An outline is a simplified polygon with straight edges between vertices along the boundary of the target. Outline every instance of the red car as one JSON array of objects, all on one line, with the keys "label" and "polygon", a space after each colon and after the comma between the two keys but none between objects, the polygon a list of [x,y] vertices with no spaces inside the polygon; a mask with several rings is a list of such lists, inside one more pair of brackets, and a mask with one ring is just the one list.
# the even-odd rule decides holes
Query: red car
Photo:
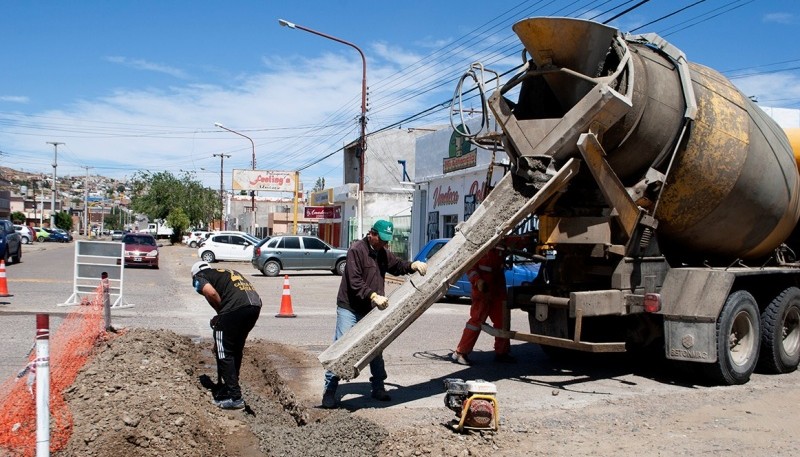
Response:
[{"label": "red car", "polygon": [[124,245],[124,258],[125,266],[138,265],[153,267],[159,269],[159,252],[156,240],[152,235],[144,233],[130,233],[123,236],[122,241]]}]

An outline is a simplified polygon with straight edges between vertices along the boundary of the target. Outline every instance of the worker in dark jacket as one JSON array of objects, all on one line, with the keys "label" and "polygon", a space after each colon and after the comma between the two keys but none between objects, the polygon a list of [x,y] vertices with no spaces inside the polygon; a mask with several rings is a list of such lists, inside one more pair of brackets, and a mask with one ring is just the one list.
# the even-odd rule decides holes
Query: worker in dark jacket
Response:
[{"label": "worker in dark jacket", "polygon": [[[337,316],[334,341],[338,340],[343,335],[374,308],[384,310],[390,303],[385,294],[385,276],[386,272],[397,276],[411,273],[415,271],[423,275],[427,272],[427,265],[421,261],[410,262],[396,258],[386,247],[393,237],[393,224],[385,220],[377,220],[366,237],[353,243],[347,253],[346,265],[337,296]],[[384,382],[387,377],[382,356],[379,354],[370,362],[372,398],[382,401],[390,401],[390,396],[386,393]],[[323,408],[333,408],[337,405],[336,393],[340,378],[332,372],[326,370],[322,403]]]},{"label": "worker in dark jacket", "polygon": [[214,332],[214,351],[219,376],[224,382],[214,390],[214,404],[223,409],[241,409],[245,407],[239,383],[239,376],[245,342],[249,333],[254,327],[258,319],[262,305],[261,299],[249,281],[238,271],[226,269],[212,269],[208,263],[201,261],[195,263],[192,267],[193,286],[198,293],[204,296],[209,304],[217,313],[211,320],[210,324]]}]

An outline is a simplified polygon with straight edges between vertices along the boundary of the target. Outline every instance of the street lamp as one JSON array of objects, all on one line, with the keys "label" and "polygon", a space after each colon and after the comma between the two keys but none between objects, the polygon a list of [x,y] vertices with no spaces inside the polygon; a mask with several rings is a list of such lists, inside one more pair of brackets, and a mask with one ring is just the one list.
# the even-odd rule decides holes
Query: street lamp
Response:
[{"label": "street lamp", "polygon": [[[233,130],[224,126],[220,123],[217,122],[213,124],[217,127],[248,139],[250,141],[252,148],[252,170],[255,171],[256,169],[256,163],[255,146],[253,140],[249,137],[239,132]],[[251,228],[251,232],[254,236],[255,234],[256,206],[255,205],[255,191],[251,191],[251,204],[253,215]]]},{"label": "street lamp", "polygon": [[55,228],[55,222],[56,218],[55,214],[55,210],[57,195],[57,177],[56,173],[57,165],[57,150],[59,145],[63,145],[66,143],[60,142],[45,142],[54,146],[54,161],[52,165],[53,169],[53,188],[51,213],[50,222],[50,228],[53,229]]},{"label": "street lamp", "polygon": [[293,29],[298,29],[344,44],[353,48],[358,52],[362,60],[362,83],[361,106],[359,147],[360,151],[359,160],[359,207],[358,230],[358,236],[363,235],[363,195],[365,154],[367,146],[366,139],[366,99],[367,87],[366,82],[367,78],[366,61],[364,53],[359,47],[352,43],[330,35],[281,19],[280,18],[278,21],[280,25]]}]

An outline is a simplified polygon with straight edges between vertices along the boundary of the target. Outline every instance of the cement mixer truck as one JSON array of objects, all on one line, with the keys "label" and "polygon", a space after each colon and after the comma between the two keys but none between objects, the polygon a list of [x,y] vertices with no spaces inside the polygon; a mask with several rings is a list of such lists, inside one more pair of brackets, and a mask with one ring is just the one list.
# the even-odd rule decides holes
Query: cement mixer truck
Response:
[{"label": "cement mixer truck", "polygon": [[486,99],[484,112],[491,112],[499,130],[472,135],[475,143],[503,147],[513,166],[446,246],[430,260],[427,276],[416,275],[390,295],[390,309],[373,312],[318,357],[325,366],[345,378],[351,378],[447,290],[447,286],[510,233],[517,223],[535,214],[540,231],[527,250],[543,260],[538,279],[531,285],[515,289],[508,305],[528,312],[528,331],[496,330],[484,325],[487,332],[541,345],[549,351],[621,352],[656,347],[669,359],[686,362],[705,380],[725,385],[746,383],[757,368],[768,373],[794,372],[800,361],[800,240],[795,230],[800,214],[800,174],[787,135],[758,107],[717,71],[689,62],[680,50],[653,34],[630,36],[602,24],[569,18],[529,18],[512,27],[525,47],[522,70]]}]

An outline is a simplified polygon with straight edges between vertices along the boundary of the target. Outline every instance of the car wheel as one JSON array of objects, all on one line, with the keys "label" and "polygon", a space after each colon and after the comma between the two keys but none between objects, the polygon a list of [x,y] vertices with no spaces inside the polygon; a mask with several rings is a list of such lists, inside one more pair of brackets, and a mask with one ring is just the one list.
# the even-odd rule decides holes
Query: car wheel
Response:
[{"label": "car wheel", "polygon": [[340,260],[342,261],[337,262],[334,269],[333,273],[340,276],[344,275],[345,268],[346,266],[346,261],[344,260]]},{"label": "car wheel", "polygon": [[27,236],[23,236],[21,239],[22,243],[25,244],[30,244],[30,240]]},{"label": "car wheel", "polygon": [[13,263],[21,263],[22,253],[22,248],[21,243],[19,246],[18,244],[18,249],[16,255],[13,259]]},{"label": "car wheel", "polygon": [[194,241],[193,241],[189,243],[189,247],[191,248],[195,248],[197,247],[197,243]]},{"label": "car wheel", "polygon": [[280,273],[281,267],[278,261],[270,260],[265,263],[262,269],[263,275],[270,277],[276,277]]},{"label": "car wheel", "polygon": [[204,251],[201,256],[202,260],[208,263],[212,263],[216,261],[215,256],[213,252],[209,251]]},{"label": "car wheel", "polygon": [[39,242],[43,242],[45,241],[45,237],[40,236],[39,238],[38,236],[38,240]]}]

